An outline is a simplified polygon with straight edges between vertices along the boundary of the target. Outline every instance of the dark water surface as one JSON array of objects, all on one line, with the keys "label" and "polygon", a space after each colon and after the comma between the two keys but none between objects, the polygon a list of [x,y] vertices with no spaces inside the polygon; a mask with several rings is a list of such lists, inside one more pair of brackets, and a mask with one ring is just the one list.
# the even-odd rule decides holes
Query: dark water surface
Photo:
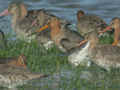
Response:
[{"label": "dark water surface", "polygon": [[[20,0],[23,1],[27,4],[29,9],[37,9],[44,8],[50,11],[56,15],[62,18],[68,19],[69,20],[73,22],[74,23],[76,23],[76,14],[77,10],[82,9],[83,11],[84,9],[86,13],[90,13],[98,15],[104,19],[108,24],[111,19],[112,18],[120,15],[120,10],[119,12],[120,5],[120,1],[118,0]],[[4,9],[8,7],[8,4],[12,1],[14,1],[12,0],[0,0],[0,12],[4,10]],[[2,24],[5,24],[10,21],[8,21],[9,17],[5,18],[4,17],[4,21],[8,20],[6,21],[8,22],[3,22],[0,26],[1,26],[2,30],[4,26]],[[7,27],[8,24],[8,26],[9,27],[9,23],[5,26]],[[8,31],[6,27],[5,29],[6,29],[5,32],[6,31]],[[17,0],[13,0],[15,1],[17,1]],[[2,21],[1,19],[0,21]]]},{"label": "dark water surface", "polygon": [[[74,23],[76,23],[76,14],[77,10],[81,9],[84,10],[85,10],[85,12],[94,14],[98,15],[104,19],[108,24],[111,19],[112,18],[120,15],[120,10],[119,12],[120,5],[120,1],[118,0],[20,0],[23,1],[27,4],[29,9],[37,9],[44,8],[50,11],[56,15],[63,18],[67,19],[73,22]],[[6,21],[4,22],[0,25],[0,28],[4,29],[3,28],[4,26],[5,31],[9,32],[8,31],[12,28],[8,27],[11,26],[6,22],[10,22],[7,20],[11,18],[8,17],[1,20],[0,18],[0,22],[2,21]],[[14,1],[12,0],[0,0],[0,12],[4,10],[4,9],[8,7],[8,4],[12,1]],[[17,1],[17,0],[13,0],[15,1]],[[3,25],[6,24],[6,26]]]},{"label": "dark water surface", "polygon": [[[73,23],[76,23],[76,14],[77,10],[81,9],[88,13],[93,14],[99,15],[102,19],[103,18],[108,24],[109,22],[112,18],[117,16],[118,18],[120,14],[120,0],[21,0],[23,1],[27,4],[29,9],[37,9],[44,8],[50,11],[56,15],[62,18],[68,19],[69,20]],[[6,32],[11,32],[10,22],[10,18],[8,15],[7,17],[1,18],[0,19],[0,29],[1,29]],[[4,9],[8,7],[8,4],[13,0],[0,0],[0,12],[4,10]],[[61,77],[65,78],[66,76],[68,79],[72,78],[71,73],[72,72],[67,71],[67,72],[63,70],[61,73],[63,73]],[[86,75],[88,75],[87,77],[92,77],[92,75],[87,72],[83,72],[83,77],[81,74],[81,78],[86,78],[85,74]],[[56,83],[58,80],[60,78],[56,75],[53,75],[54,79],[56,79]],[[63,89],[56,89],[54,87],[58,86],[57,85],[57,82],[56,84],[56,85],[52,87],[54,88],[54,89],[49,89],[52,90],[65,90]],[[80,90],[87,90],[83,87],[84,88]],[[49,90],[47,89],[41,89],[42,90]],[[79,90],[77,89],[70,89],[73,90]],[[34,88],[30,89],[28,90],[33,90],[33,89]],[[67,77],[69,73],[69,75],[71,76]],[[35,89],[35,90],[39,90],[39,89]],[[47,79],[46,84],[48,81]],[[14,0],[16,1],[18,0]],[[108,81],[110,81],[109,79]],[[43,82],[45,82],[44,80]],[[112,85],[111,83],[110,85]],[[25,90],[27,90],[26,88]],[[118,90],[117,88],[116,90]],[[103,76],[104,78],[104,75]]]},{"label": "dark water surface", "polygon": [[[98,15],[104,19],[105,19],[108,23],[110,19],[111,21],[111,18],[115,17],[120,15],[120,9],[119,11],[120,5],[120,1],[118,0],[20,0],[23,1],[27,4],[28,4],[28,7],[34,9],[38,9],[43,8],[47,9],[57,15],[63,18],[68,19],[75,23],[76,21],[76,14],[77,10],[81,9],[87,11],[85,12],[90,13]],[[3,9],[7,8],[8,4],[12,1],[14,1],[12,0],[0,0],[0,11],[5,10]],[[17,1],[17,0],[13,0],[15,1]]]},{"label": "dark water surface", "polygon": [[[50,11],[56,15],[58,15],[58,16],[69,20],[73,22],[74,23],[76,23],[76,14],[77,10],[81,9],[87,11],[85,12],[90,13],[98,15],[104,19],[105,19],[105,20],[108,24],[111,19],[112,18],[120,15],[120,10],[119,12],[120,5],[120,1],[118,0],[20,0],[23,1],[27,4],[29,9],[37,9],[44,8]],[[4,23],[1,23],[0,28],[1,29],[3,29],[3,26],[4,28],[5,33],[6,32],[7,32],[11,29],[9,24],[10,24],[8,19],[10,19],[10,17],[5,17],[4,19],[0,19],[0,23],[1,21]],[[0,0],[0,12],[4,10],[4,9],[8,7],[8,4],[12,1],[14,1],[12,0]],[[15,1],[17,1],[17,0],[13,0]],[[4,20],[6,22],[3,22]],[[5,26],[3,25],[7,25]]]}]

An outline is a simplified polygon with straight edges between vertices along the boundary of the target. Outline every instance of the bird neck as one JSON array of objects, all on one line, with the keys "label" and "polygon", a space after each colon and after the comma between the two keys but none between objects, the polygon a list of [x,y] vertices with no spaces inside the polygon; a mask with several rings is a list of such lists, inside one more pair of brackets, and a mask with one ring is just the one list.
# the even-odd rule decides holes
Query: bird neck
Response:
[{"label": "bird neck", "polygon": [[94,39],[95,40],[90,40],[90,49],[91,49],[95,48],[98,44],[98,40]]},{"label": "bird neck", "polygon": [[51,37],[56,36],[62,33],[61,32],[59,25],[55,25],[51,27]]},{"label": "bird neck", "polygon": [[120,28],[116,28],[114,34],[114,42],[118,42],[120,39]]},{"label": "bird neck", "polygon": [[16,15],[15,13],[12,17],[12,22],[11,20],[12,24],[12,27],[15,28],[17,23],[18,17],[17,13]]}]

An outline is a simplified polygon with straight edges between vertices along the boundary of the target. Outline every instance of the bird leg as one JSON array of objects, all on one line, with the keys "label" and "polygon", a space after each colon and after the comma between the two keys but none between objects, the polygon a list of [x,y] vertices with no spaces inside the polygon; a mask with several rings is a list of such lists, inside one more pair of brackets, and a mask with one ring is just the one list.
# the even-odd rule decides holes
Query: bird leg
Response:
[{"label": "bird leg", "polygon": [[116,28],[114,34],[114,43],[113,41],[112,45],[115,46],[118,44],[120,35],[120,29],[118,28]]},{"label": "bird leg", "polygon": [[118,43],[118,41],[114,41],[112,44],[112,46],[116,46]]},{"label": "bird leg", "polygon": [[5,9],[4,11],[0,13],[0,17],[3,16],[5,16],[9,14],[8,9]]},{"label": "bird leg", "polygon": [[48,28],[50,26],[46,25],[44,26],[38,30],[34,32],[40,32]]}]

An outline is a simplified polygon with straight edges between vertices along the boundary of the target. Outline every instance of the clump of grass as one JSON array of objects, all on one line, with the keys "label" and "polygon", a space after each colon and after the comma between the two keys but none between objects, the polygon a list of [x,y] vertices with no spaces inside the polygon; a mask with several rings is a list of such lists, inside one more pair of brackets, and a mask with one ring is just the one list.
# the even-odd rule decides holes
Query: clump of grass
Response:
[{"label": "clump of grass", "polygon": [[109,36],[100,37],[99,40],[101,44],[111,44],[113,41],[113,35],[109,35]]},{"label": "clump of grass", "polygon": [[[41,70],[41,71],[45,71],[43,70],[48,68],[50,72],[52,68],[53,69],[52,67],[54,66],[55,67],[59,61],[60,64],[64,64],[64,62],[68,61],[66,60],[66,56],[61,56],[61,54],[64,54],[58,50],[54,45],[54,47],[47,50],[43,47],[39,45],[38,44],[36,41],[32,41],[31,43],[27,43],[23,41],[18,40],[20,41],[15,41],[9,42],[9,44],[7,48],[0,51],[1,53],[0,52],[0,57],[13,57],[18,56],[22,54],[24,54],[27,58],[27,64],[30,69],[34,71],[38,71],[37,72]],[[54,69],[53,71],[55,71]]]},{"label": "clump of grass", "polygon": [[[0,57],[8,57],[19,56],[20,54],[24,54],[27,58],[27,65],[30,70],[34,72],[39,72],[41,73],[50,75],[50,77],[40,80],[38,81],[43,85],[38,87],[26,85],[18,88],[20,89],[18,90],[27,90],[24,88],[29,88],[29,89],[33,88],[35,90],[40,90],[38,89],[45,90],[60,90],[58,89],[65,90],[105,90],[111,90],[120,88],[120,82],[119,75],[120,77],[120,72],[119,70],[111,72],[107,72],[100,68],[96,65],[92,65],[91,67],[84,67],[78,66],[77,68],[73,66],[68,63],[67,56],[65,55],[54,46],[54,47],[47,50],[43,47],[39,45],[36,41],[32,41],[31,43],[27,43],[24,41],[16,40],[18,41],[10,41],[8,46],[6,49],[0,50]],[[100,42],[103,43],[112,43],[113,39],[111,35],[109,39],[109,37],[104,37],[100,38]],[[47,83],[43,83],[46,81],[47,81]],[[59,86],[54,86],[57,84]],[[57,80],[59,81],[56,81]]]}]

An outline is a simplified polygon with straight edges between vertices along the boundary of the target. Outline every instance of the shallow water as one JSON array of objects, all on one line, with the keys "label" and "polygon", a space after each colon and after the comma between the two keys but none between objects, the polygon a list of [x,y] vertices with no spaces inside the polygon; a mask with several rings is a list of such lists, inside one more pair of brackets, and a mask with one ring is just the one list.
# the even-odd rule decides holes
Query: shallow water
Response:
[{"label": "shallow water", "polygon": [[[76,11],[80,9],[85,10],[86,13],[89,13],[98,15],[104,19],[107,23],[114,17],[119,17],[120,13],[119,9],[120,7],[120,0],[21,0],[23,1],[27,4],[29,9],[37,9],[44,8],[58,16],[62,18],[68,19],[69,20],[73,23],[76,23]],[[67,69],[68,70],[63,69],[58,76],[57,73],[50,77],[45,80],[37,80],[39,81],[35,84],[32,83],[32,85],[39,88],[38,86],[42,87],[41,85],[43,84],[44,89],[42,90],[65,90],[65,89],[60,86],[58,85],[63,85],[63,84],[67,85],[70,90],[69,84],[71,85],[71,82],[69,82],[70,79],[75,79],[73,78],[77,75],[77,71],[76,74],[71,71]],[[86,80],[91,82],[94,79],[92,78],[96,79],[94,81],[98,79],[96,78],[100,77],[101,80],[102,81],[98,82],[99,85],[98,86],[102,86],[101,83],[105,76],[103,75],[106,75],[102,73],[102,77],[101,74],[99,77],[98,73],[97,74],[97,75],[93,72],[87,71],[81,71],[81,77],[80,75],[81,80],[86,79]],[[8,16],[0,18],[0,29],[8,33],[12,32],[11,31],[10,21],[10,17]],[[4,10],[12,0],[0,0],[0,12]],[[63,81],[67,80],[67,81],[62,83],[62,84],[58,84],[60,83],[60,77],[64,78],[65,80]],[[107,78],[105,79],[109,81],[104,84],[110,85],[112,85],[112,83],[110,83],[110,80],[111,79]],[[34,90],[33,89],[35,88],[29,86],[29,87],[29,90]],[[83,86],[81,90],[85,90],[85,87]],[[25,86],[25,90],[28,90],[27,88],[28,88],[27,86]],[[77,90],[76,87],[72,89],[71,90]],[[98,75],[98,77],[95,78],[93,77],[96,76]],[[119,79],[117,76],[116,79],[118,78]],[[40,90],[38,89],[36,89],[36,90]],[[48,82],[49,79],[49,84]],[[46,89],[45,88],[46,85]],[[96,84],[97,85],[97,82]],[[47,88],[48,87],[50,88]],[[30,88],[33,88],[31,89]]]},{"label": "shallow water", "polygon": [[[21,0],[19,1],[24,1],[28,6],[29,9],[37,9],[44,8],[48,10],[58,16],[62,18],[68,19],[69,20],[73,22],[74,23],[76,23],[76,14],[77,10],[82,9],[83,11],[84,9],[86,13],[90,13],[98,15],[104,19],[105,19],[105,20],[108,24],[111,19],[112,18],[118,16],[118,18],[120,14],[119,10],[120,6],[120,1],[118,0],[68,0],[70,1],[66,0]],[[1,23],[2,22],[0,26],[1,26],[0,29],[3,29],[5,30],[3,31],[8,31],[7,29],[10,25],[9,26],[10,22],[9,24],[10,17],[6,17],[2,19],[0,19]],[[4,10],[12,0],[1,0],[0,3],[0,12]],[[4,29],[3,26],[4,27],[5,27],[5,23],[7,28]],[[18,0],[14,0],[12,1],[16,1]],[[10,27],[9,29],[11,29]]]}]

